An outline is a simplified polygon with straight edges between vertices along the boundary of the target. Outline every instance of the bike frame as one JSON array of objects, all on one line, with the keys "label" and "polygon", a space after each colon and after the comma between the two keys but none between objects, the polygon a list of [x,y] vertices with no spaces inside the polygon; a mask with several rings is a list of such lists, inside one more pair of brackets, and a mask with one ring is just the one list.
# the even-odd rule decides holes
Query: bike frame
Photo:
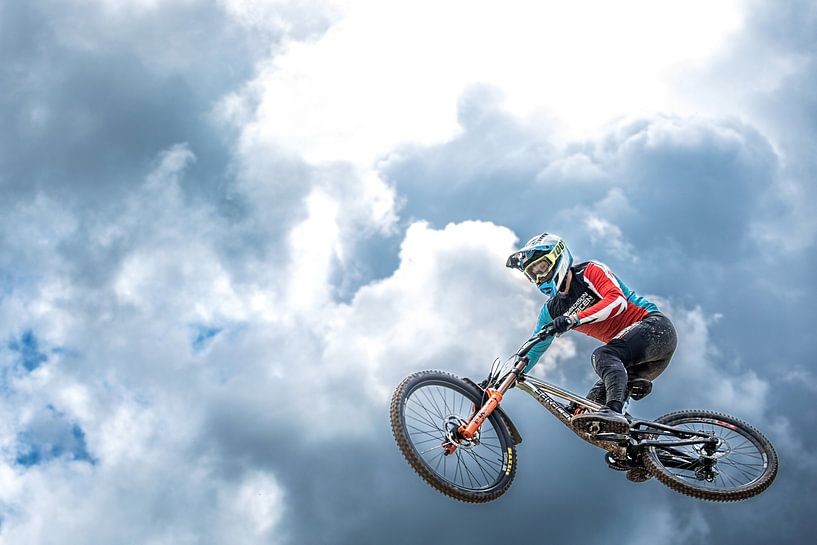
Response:
[{"label": "bike frame", "polygon": [[[528,362],[526,355],[534,345],[553,333],[553,329],[544,329],[525,343],[516,354],[517,360],[512,368],[500,382],[497,388],[485,388],[488,399],[474,415],[469,422],[459,427],[458,431],[465,439],[471,439],[482,424],[499,405],[505,393],[514,386],[530,395],[541,405],[578,436],[585,441],[611,453],[615,458],[624,459],[629,449],[647,446],[661,446],[666,451],[668,447],[688,445],[702,445],[707,452],[714,452],[718,441],[708,434],[686,430],[679,430],[673,427],[646,420],[632,420],[630,434],[592,434],[577,430],[571,426],[572,415],[553,397],[577,404],[591,411],[599,411],[603,406],[548,382],[523,374]],[[677,441],[655,441],[648,439],[636,439],[641,435],[671,435],[682,438]]]},{"label": "bike frame", "polygon": [[[622,445],[619,441],[614,441],[577,430],[571,426],[572,415],[566,410],[563,405],[553,398],[558,398],[569,402],[573,402],[590,410],[595,411],[602,409],[601,405],[550,383],[523,374],[515,384],[518,388],[528,394],[578,436],[585,441],[609,452],[615,457],[622,458],[626,457],[627,444]],[[623,435],[620,439],[626,441],[627,437]]]}]

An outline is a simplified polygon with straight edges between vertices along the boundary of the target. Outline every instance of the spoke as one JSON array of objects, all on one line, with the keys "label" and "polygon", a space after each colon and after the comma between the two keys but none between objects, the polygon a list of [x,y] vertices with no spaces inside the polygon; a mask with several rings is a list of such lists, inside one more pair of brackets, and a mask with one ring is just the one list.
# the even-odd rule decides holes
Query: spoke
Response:
[{"label": "spoke", "polygon": [[443,447],[443,445],[442,444],[430,448],[420,453],[421,455],[434,450],[437,449],[442,449]]},{"label": "spoke", "polygon": [[[732,476],[727,473],[722,472],[720,474],[721,477],[724,482],[726,477],[727,478],[733,483],[733,487],[739,487],[740,485]],[[725,474],[725,478],[724,477]]]},{"label": "spoke", "polygon": [[435,405],[438,409],[444,418],[454,413],[449,410],[447,404],[446,395],[449,390],[450,389],[437,385],[433,392],[429,392]]},{"label": "spoke", "polygon": [[457,452],[455,456],[457,460],[454,475],[455,483],[459,481],[457,481],[457,476],[460,472],[460,460],[459,455]]},{"label": "spoke", "polygon": [[748,479],[749,483],[757,477],[751,473],[747,472],[745,469],[741,468],[736,465],[732,463],[727,462],[723,464],[729,466],[730,466],[734,468],[734,469],[742,474],[742,475]]},{"label": "spoke", "polygon": [[433,401],[429,397],[428,393],[422,390],[422,394],[428,399],[430,404],[437,410],[436,418],[424,404],[420,405],[427,414],[432,421],[436,420],[441,421],[445,420],[445,416],[441,414]]},{"label": "spoke", "polygon": [[491,475],[487,473],[485,469],[477,457],[475,453],[468,449],[467,453],[472,457],[479,468],[483,475],[486,479],[486,483],[489,484],[491,483]]},{"label": "spoke", "polygon": [[437,464],[435,466],[435,472],[437,467],[439,467],[440,458],[441,459],[445,459],[446,457],[443,451],[439,453],[428,461],[428,465],[431,466],[429,465],[435,461],[433,460],[437,460]]},{"label": "spoke", "polygon": [[502,451],[500,447],[496,446],[489,446],[484,443],[481,442],[480,445],[485,446],[487,450],[500,454],[502,453]]},{"label": "spoke", "polygon": [[469,482],[473,489],[474,485],[474,481],[475,477],[470,470],[466,461],[462,457],[461,450],[458,450],[457,452],[459,459],[462,463],[466,473],[468,477]]},{"label": "spoke", "polygon": [[735,453],[740,454],[762,458],[762,455],[756,446],[749,444],[749,445],[738,447],[734,447],[730,450]]},{"label": "spoke", "polygon": [[[407,424],[406,427],[409,429],[413,430],[417,433],[421,434],[428,435],[435,438],[444,439],[444,437],[439,436],[431,432],[425,430],[421,430],[412,426]],[[438,431],[440,430],[436,430],[434,431]]]},{"label": "spoke", "polygon": [[[447,389],[442,389],[441,399],[445,410],[445,416],[454,414],[453,410],[449,409],[448,402],[446,398],[446,390],[449,390]],[[440,385],[436,388],[441,389]],[[453,395],[453,391],[452,394],[452,400],[454,399]]]},{"label": "spoke", "polygon": [[441,419],[445,419],[446,415],[440,410],[439,406],[435,400],[430,392],[426,391],[427,389],[423,389],[422,392],[428,401],[434,408],[437,412],[437,416]]},{"label": "spoke", "polygon": [[757,469],[762,468],[762,465],[754,464],[748,464],[731,459],[721,458],[718,463],[725,463],[736,467],[741,466],[746,468]]},{"label": "spoke", "polygon": [[494,460],[489,459],[475,452],[471,451],[468,452],[470,452],[476,457],[477,457],[482,460],[491,465],[492,470],[494,468],[493,464],[497,464],[496,465],[497,468],[501,467],[501,465],[502,459]]},{"label": "spoke", "polygon": [[[427,424],[433,428],[437,428],[437,425],[435,425],[433,420],[430,420],[431,416],[427,410],[425,416],[414,408],[407,408],[407,412],[405,414],[409,417],[409,410],[413,418],[424,421]],[[429,418],[425,418],[427,414]]]},{"label": "spoke", "polygon": [[465,416],[465,410],[463,406],[466,399],[465,396],[461,396],[460,399],[459,411],[458,414],[463,415],[464,418]]},{"label": "spoke", "polygon": [[[438,421],[443,420],[437,415],[432,414],[428,408],[422,403],[418,399],[410,398],[410,401],[414,401],[426,414],[430,422]],[[412,407],[411,409],[418,417],[422,417],[422,413],[420,413],[417,409]],[[409,408],[407,403],[406,407]]]},{"label": "spoke", "polygon": [[441,431],[440,427],[434,425],[429,423],[429,422],[424,419],[419,418],[413,415],[406,414],[407,423],[408,425],[408,420],[410,419],[420,424],[423,424],[430,427],[431,429]]},{"label": "spoke", "polygon": [[732,453],[762,459],[763,457],[761,452],[753,445],[748,445],[745,447],[733,448],[731,449]]},{"label": "spoke", "polygon": [[429,438],[431,439],[426,439],[418,441],[412,441],[415,446],[430,442],[438,442],[442,440],[439,438]]}]

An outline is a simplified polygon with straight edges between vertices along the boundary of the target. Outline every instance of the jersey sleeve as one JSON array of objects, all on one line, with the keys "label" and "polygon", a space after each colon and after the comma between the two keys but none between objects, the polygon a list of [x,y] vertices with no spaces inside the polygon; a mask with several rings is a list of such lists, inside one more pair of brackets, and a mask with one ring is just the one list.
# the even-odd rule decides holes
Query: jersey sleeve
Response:
[{"label": "jersey sleeve", "polygon": [[[527,355],[529,362],[523,371],[526,373],[535,366],[541,356],[549,347],[553,341],[553,337],[551,336],[534,345],[530,350]],[[538,332],[547,325],[552,322],[552,318],[546,304],[544,304],[540,313],[534,334]]]},{"label": "jersey sleeve", "polygon": [[615,277],[605,265],[595,261],[589,263],[584,271],[584,280],[590,288],[601,300],[597,303],[578,313],[579,325],[588,324],[604,320],[622,313],[627,309],[627,300]]}]

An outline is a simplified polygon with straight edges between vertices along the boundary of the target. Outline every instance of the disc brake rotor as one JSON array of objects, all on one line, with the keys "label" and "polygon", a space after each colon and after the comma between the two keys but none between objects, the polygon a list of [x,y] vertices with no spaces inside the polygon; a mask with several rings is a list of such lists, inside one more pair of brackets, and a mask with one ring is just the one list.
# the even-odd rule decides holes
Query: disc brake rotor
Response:
[{"label": "disc brake rotor", "polygon": [[480,444],[480,433],[478,429],[471,439],[466,439],[458,432],[459,428],[468,424],[468,422],[460,417],[455,415],[451,415],[446,418],[444,426],[447,443],[455,445],[460,448],[470,449]]}]

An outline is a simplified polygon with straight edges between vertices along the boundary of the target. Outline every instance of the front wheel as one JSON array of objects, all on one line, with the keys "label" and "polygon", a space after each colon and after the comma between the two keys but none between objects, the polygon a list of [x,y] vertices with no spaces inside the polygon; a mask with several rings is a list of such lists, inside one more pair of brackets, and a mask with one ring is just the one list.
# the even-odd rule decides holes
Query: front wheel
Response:
[{"label": "front wheel", "polygon": [[677,446],[670,444],[679,439],[679,435],[655,435],[651,439],[667,445],[647,446],[642,455],[642,460],[649,471],[661,482],[675,491],[697,498],[714,501],[733,501],[747,499],[764,491],[774,481],[778,468],[778,458],[772,445],[761,433],[746,423],[727,415],[706,411],[679,411],[658,418],[656,422],[674,427],[678,432],[689,431],[709,434],[717,440],[717,446],[709,453],[702,444]]},{"label": "front wheel", "polygon": [[446,495],[465,502],[482,503],[496,499],[509,488],[516,471],[515,448],[509,432],[499,412],[495,411],[483,424],[475,437],[470,440],[461,439],[456,432],[457,428],[468,421],[483,402],[483,392],[453,375],[436,371],[425,371],[410,375],[402,381],[393,394],[390,409],[390,418],[393,433],[398,446],[412,468],[430,485]]}]

